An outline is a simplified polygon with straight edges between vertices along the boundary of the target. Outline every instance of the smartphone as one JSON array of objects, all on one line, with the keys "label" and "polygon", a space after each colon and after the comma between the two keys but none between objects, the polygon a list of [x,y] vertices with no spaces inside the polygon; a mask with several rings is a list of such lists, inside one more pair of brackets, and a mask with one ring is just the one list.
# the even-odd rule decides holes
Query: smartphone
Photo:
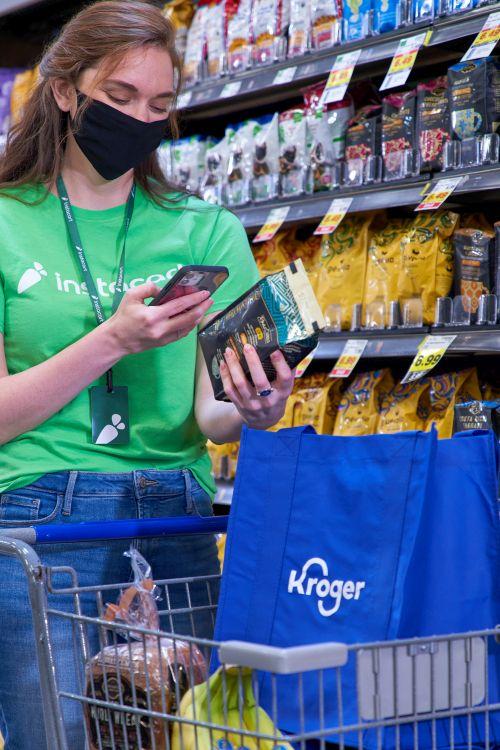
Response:
[{"label": "smartphone", "polygon": [[202,291],[209,291],[211,295],[216,291],[229,276],[229,272],[227,268],[222,266],[187,265],[181,268],[169,282],[165,285],[161,291],[148,305],[160,305],[180,297],[196,293]]}]

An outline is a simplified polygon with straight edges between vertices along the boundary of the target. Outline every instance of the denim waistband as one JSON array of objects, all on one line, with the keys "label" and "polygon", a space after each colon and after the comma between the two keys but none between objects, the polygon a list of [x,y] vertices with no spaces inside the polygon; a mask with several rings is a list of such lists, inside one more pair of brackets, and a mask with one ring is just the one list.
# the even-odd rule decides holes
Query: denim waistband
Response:
[{"label": "denim waistband", "polygon": [[143,497],[149,495],[160,495],[177,494],[181,492],[190,492],[192,482],[195,481],[190,471],[186,469],[178,470],[149,470],[135,470],[130,472],[108,473],[71,470],[48,473],[36,480],[30,487],[42,489],[56,493],[86,495],[124,495],[128,494]]}]

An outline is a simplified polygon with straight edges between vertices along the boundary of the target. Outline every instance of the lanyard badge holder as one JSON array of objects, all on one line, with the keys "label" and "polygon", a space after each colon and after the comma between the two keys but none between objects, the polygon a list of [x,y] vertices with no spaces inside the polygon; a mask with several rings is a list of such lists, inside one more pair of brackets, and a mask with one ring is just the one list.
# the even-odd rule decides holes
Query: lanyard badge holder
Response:
[{"label": "lanyard badge holder", "polygon": [[[114,385],[112,368],[107,373],[107,385],[90,387],[90,410],[92,430],[92,444],[102,444],[125,445],[129,443],[129,418],[128,387]],[[88,291],[98,325],[106,320],[102,304],[86,259],[69,198],[62,177],[57,180],[58,191],[73,250]],[[113,299],[112,314],[116,311],[123,295],[123,289],[126,240],[134,208],[135,187],[133,185],[126,206],[123,245]]]}]

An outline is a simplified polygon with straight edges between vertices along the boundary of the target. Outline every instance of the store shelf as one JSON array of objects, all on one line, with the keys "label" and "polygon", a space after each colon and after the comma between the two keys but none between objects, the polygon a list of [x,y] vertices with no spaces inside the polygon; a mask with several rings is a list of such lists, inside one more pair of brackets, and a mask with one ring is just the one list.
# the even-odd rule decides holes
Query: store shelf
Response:
[{"label": "store shelf", "polygon": [[[379,184],[369,186],[337,189],[316,194],[247,205],[233,209],[249,232],[256,231],[264,224],[271,209],[289,204],[290,208],[285,225],[292,224],[320,221],[327,211],[334,198],[354,197],[349,213],[417,205],[420,201],[425,187],[431,178],[428,174],[417,179]],[[496,191],[500,191],[500,164],[481,168],[436,174],[434,179],[463,175],[467,178],[449,199],[446,206],[467,204],[473,195],[477,201],[478,193],[487,197],[496,198]]]},{"label": "store shelf", "polygon": [[413,357],[424,337],[430,333],[438,335],[456,333],[457,337],[448,350],[447,355],[452,354],[500,354],[500,326],[477,330],[449,328],[431,329],[427,328],[410,332],[385,332],[381,331],[373,332],[368,331],[352,333],[346,332],[335,334],[323,334],[315,358],[322,360],[335,360],[340,355],[347,340],[356,338],[367,339],[369,342],[363,354],[363,358],[384,358]]},{"label": "store shelf", "polygon": [[[190,89],[191,98],[185,110],[189,117],[206,116],[212,111],[221,113],[239,109],[250,97],[253,104],[264,104],[277,98],[284,93],[289,95],[300,90],[306,83],[325,78],[330,71],[334,57],[344,52],[360,49],[361,54],[355,71],[365,67],[373,68],[374,63],[391,60],[401,39],[431,28],[433,33],[427,50],[422,50],[416,64],[417,68],[421,61],[431,62],[437,51],[438,47],[442,49],[444,45],[474,36],[480,31],[487,16],[500,8],[500,2],[469,12],[437,20],[433,25],[412,25],[390,33],[368,38],[359,42],[341,45],[319,53],[313,53],[272,65],[250,70],[238,75],[228,76],[217,80],[204,82]],[[285,68],[296,68],[292,81],[280,84],[276,84],[276,75]],[[241,85],[237,93],[229,97],[224,97],[224,87],[230,81],[239,81]]]}]

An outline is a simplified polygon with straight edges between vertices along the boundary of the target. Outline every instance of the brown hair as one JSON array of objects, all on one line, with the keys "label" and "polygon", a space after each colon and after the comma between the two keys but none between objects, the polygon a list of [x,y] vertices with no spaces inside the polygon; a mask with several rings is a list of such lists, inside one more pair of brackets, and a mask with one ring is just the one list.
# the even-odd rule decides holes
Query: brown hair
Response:
[{"label": "brown hair", "polygon": [[[38,81],[26,105],[20,122],[13,126],[9,134],[5,151],[0,161],[0,191],[32,184],[47,183],[52,186],[60,172],[68,129],[69,114],[60,110],[51,89],[50,79],[63,78],[76,86],[80,73],[90,67],[98,67],[98,74],[95,85],[102,81],[129,51],[148,45],[159,46],[168,52],[173,63],[176,90],[172,109],[169,118],[172,137],[179,137],[175,106],[181,85],[181,60],[175,48],[175,31],[171,21],[164,17],[159,9],[142,0],[102,0],[83,9],[66,24],[57,39],[47,48],[40,62]],[[135,169],[135,180],[154,202],[164,205],[166,193],[174,190],[179,193],[165,178],[154,153]],[[76,127],[88,101],[77,110]]]}]

